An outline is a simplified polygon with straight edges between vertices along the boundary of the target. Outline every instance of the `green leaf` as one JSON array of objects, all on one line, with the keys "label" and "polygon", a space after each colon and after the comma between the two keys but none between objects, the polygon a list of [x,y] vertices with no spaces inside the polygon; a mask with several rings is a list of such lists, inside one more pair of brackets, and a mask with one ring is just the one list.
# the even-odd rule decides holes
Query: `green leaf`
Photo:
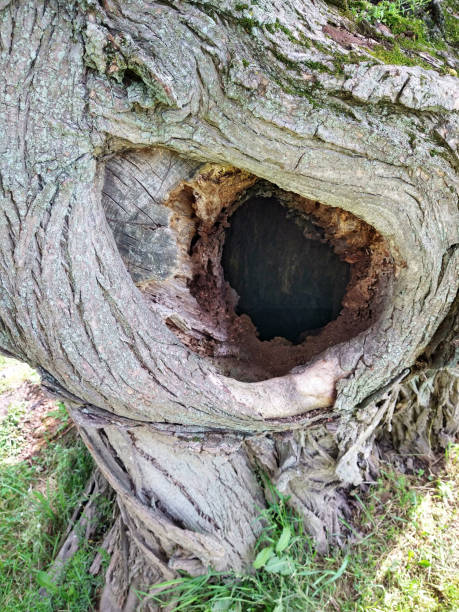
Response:
[{"label": "green leaf", "polygon": [[342,576],[349,562],[349,557],[350,556],[346,555],[339,569],[329,578],[324,582],[322,586],[324,586],[332,583]]},{"label": "green leaf", "polygon": [[276,552],[279,553],[283,552],[287,547],[290,541],[291,537],[291,531],[290,527],[286,526],[285,526],[277,543],[276,548]]},{"label": "green leaf", "polygon": [[52,580],[49,575],[49,574],[43,571],[37,571],[36,575],[36,579],[39,586],[54,592],[56,590],[57,586]]},{"label": "green leaf", "polygon": [[259,569],[265,566],[265,565],[268,560],[273,554],[273,548],[271,547],[267,547],[263,549],[257,554],[257,555],[253,563],[253,567],[256,569]]},{"label": "green leaf", "polygon": [[295,569],[294,561],[289,557],[284,557],[272,556],[266,564],[265,569],[267,572],[272,573],[283,575],[289,575],[293,573]]},{"label": "green leaf", "polygon": [[420,559],[422,560],[418,561],[418,565],[422,567],[429,567],[431,566],[431,562],[429,560],[425,559]]},{"label": "green leaf", "polygon": [[229,610],[232,604],[232,598],[230,597],[225,597],[212,602],[212,606],[211,608],[212,612],[225,612]]}]

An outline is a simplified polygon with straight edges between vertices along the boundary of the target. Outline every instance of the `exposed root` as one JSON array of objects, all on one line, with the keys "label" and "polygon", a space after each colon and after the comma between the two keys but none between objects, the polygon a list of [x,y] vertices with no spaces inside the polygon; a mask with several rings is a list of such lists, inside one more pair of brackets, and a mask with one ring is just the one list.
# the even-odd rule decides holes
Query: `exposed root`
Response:
[{"label": "exposed root", "polygon": [[401,455],[416,457],[425,462],[432,462],[438,454],[457,440],[459,429],[459,380],[458,373],[448,369],[436,371],[426,371],[413,378],[401,388],[398,396],[387,415],[384,426],[380,428],[378,438],[381,448],[387,448],[389,444]]},{"label": "exposed root", "polygon": [[[47,573],[53,583],[57,583],[61,577],[65,569],[66,565],[74,556],[84,543],[89,541],[94,535],[99,528],[100,518],[103,511],[101,500],[108,499],[113,496],[113,492],[99,470],[96,468],[91,476],[83,493],[82,498],[75,510],[71,519],[66,533],[63,538],[63,542],[52,564]],[[45,587],[42,587],[39,592],[40,596],[43,598],[50,596]],[[93,574],[98,573],[93,570]]]}]

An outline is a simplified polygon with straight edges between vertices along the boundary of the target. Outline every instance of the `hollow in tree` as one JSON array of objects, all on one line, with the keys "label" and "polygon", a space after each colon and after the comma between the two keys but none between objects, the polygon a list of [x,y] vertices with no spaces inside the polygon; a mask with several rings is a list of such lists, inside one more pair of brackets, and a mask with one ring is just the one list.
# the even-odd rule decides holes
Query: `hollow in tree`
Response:
[{"label": "hollow in tree", "polygon": [[[341,519],[349,513],[347,490],[378,473],[378,457],[400,451],[428,458],[454,438],[458,429],[457,370],[458,209],[457,204],[458,78],[436,58],[408,51],[407,65],[387,65],[375,57],[375,29],[363,33],[331,4],[293,1],[257,3],[248,8],[232,1],[26,2],[1,2],[0,197],[0,349],[39,368],[44,386],[64,398],[99,468],[116,491],[120,515],[112,536],[113,551],[100,609],[133,611],[138,603],[135,592],[184,571],[243,569],[250,564],[260,525],[256,519],[267,498],[257,474],[264,471],[302,517],[320,552],[346,536]],[[457,62],[449,46],[447,62]]]}]

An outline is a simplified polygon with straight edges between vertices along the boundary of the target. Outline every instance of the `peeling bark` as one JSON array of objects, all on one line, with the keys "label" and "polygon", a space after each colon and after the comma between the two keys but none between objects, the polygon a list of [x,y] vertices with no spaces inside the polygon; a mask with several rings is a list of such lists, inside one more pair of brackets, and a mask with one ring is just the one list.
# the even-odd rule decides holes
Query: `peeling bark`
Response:
[{"label": "peeling bark", "polygon": [[[350,21],[324,2],[262,1],[247,16],[233,1],[23,2],[0,4],[0,128],[3,135],[0,167],[0,349],[41,369],[44,386],[67,399],[82,435],[105,477],[117,493],[120,510],[102,610],[136,609],[135,588],[145,589],[182,568],[195,575],[210,566],[220,569],[247,568],[260,526],[256,518],[267,497],[257,473],[265,471],[303,517],[320,550],[345,536],[338,518],[347,513],[346,488],[372,476],[380,453],[394,449],[428,456],[455,436],[459,428],[457,406],[458,179],[458,79],[416,66],[388,66],[377,61]],[[234,312],[234,296],[225,284],[220,262],[224,229],[233,211],[256,190],[271,191],[354,268],[339,318],[298,345],[258,341],[252,322]],[[354,36],[352,52],[336,29]]]}]

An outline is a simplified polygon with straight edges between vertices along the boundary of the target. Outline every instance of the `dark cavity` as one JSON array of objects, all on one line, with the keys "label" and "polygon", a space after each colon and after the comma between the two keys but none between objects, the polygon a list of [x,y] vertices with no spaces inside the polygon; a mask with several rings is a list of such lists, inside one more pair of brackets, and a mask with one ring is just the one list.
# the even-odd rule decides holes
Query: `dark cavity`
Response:
[{"label": "dark cavity", "polygon": [[276,198],[253,197],[237,209],[230,219],[230,225],[226,232],[222,261],[225,278],[239,296],[236,313],[249,315],[258,332],[260,340],[266,341],[278,336],[283,337],[295,344],[301,343],[307,335],[315,332],[337,317],[342,307],[341,303],[350,277],[350,266],[335,254],[329,244],[320,240],[319,230],[311,224],[307,216],[282,206]]}]

